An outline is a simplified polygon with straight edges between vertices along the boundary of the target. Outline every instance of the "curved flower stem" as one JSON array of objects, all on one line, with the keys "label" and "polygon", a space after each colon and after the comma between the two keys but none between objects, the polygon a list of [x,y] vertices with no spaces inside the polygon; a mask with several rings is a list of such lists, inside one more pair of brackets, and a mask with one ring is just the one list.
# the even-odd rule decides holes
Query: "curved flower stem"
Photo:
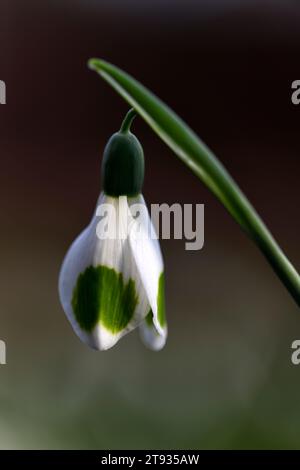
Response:
[{"label": "curved flower stem", "polygon": [[157,97],[132,77],[113,65],[99,59],[91,59],[88,66],[97,72],[132,106],[159,136],[207,186],[223,204],[229,212],[251,239],[256,243],[299,306],[300,306],[300,276],[279,246],[264,223],[246,197],[224,167],[215,156],[192,130],[187,126],[185,122]]},{"label": "curved flower stem", "polygon": [[132,123],[137,114],[135,110],[133,108],[129,110],[124,119],[121,126],[120,131],[122,133],[128,133],[130,129]]}]

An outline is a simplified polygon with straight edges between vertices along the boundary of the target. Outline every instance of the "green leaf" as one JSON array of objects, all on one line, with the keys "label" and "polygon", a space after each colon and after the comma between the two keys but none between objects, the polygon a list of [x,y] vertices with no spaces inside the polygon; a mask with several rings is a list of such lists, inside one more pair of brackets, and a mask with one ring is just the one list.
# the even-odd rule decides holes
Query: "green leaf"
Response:
[{"label": "green leaf", "polygon": [[300,276],[283,252],[244,194],[223,166],[215,156],[192,130],[188,127],[186,123],[158,98],[146,88],[132,77],[114,65],[99,59],[91,59],[88,66],[97,72],[130,104],[159,136],[190,169],[197,175],[224,205],[229,212],[247,234],[257,245],[270,263],[274,270],[285,285],[300,307]]}]

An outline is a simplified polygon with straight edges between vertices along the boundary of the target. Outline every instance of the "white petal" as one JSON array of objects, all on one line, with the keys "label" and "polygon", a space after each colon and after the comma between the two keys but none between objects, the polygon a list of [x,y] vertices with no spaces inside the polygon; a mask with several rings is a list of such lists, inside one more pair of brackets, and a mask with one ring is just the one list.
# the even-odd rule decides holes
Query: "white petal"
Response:
[{"label": "white petal", "polygon": [[[130,210],[134,218],[138,211],[138,216],[132,224],[129,234],[129,239],[133,257],[134,257],[138,271],[145,289],[150,306],[152,310],[154,327],[162,339],[160,344],[164,344],[167,334],[167,327],[164,316],[164,306],[159,304],[164,303],[163,269],[163,261],[160,248],[159,243],[144,200],[142,196],[130,202]],[[142,326],[142,336],[145,340],[148,346],[153,345],[153,349],[158,349],[154,346],[159,342],[156,334],[150,335],[149,328]]]},{"label": "white petal", "polygon": [[[126,235],[126,228],[128,213],[127,198],[112,198],[102,195],[99,199],[97,208],[90,224],[75,241],[70,248],[64,260],[59,279],[59,292],[62,305],[69,320],[80,339],[90,346],[96,349],[105,350],[115,345],[120,338],[133,329],[144,319],[149,309],[149,303],[131,251],[128,239]],[[99,321],[90,332],[84,331],[77,321],[73,310],[72,301],[79,276],[90,267],[98,268],[100,266],[113,269],[116,274],[121,273],[122,277],[117,279],[122,280],[124,286],[133,283],[137,299],[133,314],[129,322],[119,331],[113,332],[104,325],[100,315]],[[113,237],[112,239],[105,237],[105,226],[115,225],[117,235],[120,227],[123,231],[124,238]],[[105,225],[100,218],[101,211],[99,207],[108,211]],[[109,207],[115,207],[117,218],[113,221],[113,211],[109,212]]]},{"label": "white petal", "polygon": [[[62,306],[69,320],[80,339],[91,347],[96,348],[96,342],[92,334],[89,334],[82,330],[75,318],[71,302],[74,288],[76,284],[79,274],[85,271],[85,269],[93,263],[93,257],[97,241],[95,234],[97,220],[94,215],[89,225],[75,240],[70,247],[64,259],[59,276],[59,295]],[[104,195],[101,194],[98,201],[99,205],[104,199]]]},{"label": "white petal", "polygon": [[145,320],[144,320],[139,327],[141,339],[147,347],[155,351],[158,351],[162,349],[165,345],[167,337],[167,334],[160,334],[157,330],[153,324],[151,325]]}]

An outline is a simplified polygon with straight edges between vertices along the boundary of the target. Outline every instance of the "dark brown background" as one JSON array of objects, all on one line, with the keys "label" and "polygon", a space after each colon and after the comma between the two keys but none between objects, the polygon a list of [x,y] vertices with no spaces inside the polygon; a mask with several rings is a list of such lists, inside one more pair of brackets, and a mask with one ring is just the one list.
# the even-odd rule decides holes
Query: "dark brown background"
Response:
[{"label": "dark brown background", "polygon": [[73,334],[60,307],[57,294],[57,276],[66,248],[88,222],[100,189],[101,152],[109,136],[118,129],[127,106],[101,79],[85,67],[89,57],[97,56],[113,62],[133,75],[173,107],[215,152],[247,194],[295,265],[300,266],[299,241],[299,126],[300,108],[291,104],[291,82],[300,78],[300,8],[297,1],[160,1],[32,1],[2,0],[0,8],[0,78],[7,84],[7,104],[0,107],[1,268],[0,337],[7,342],[7,364],[0,369],[0,446],[6,448],[298,448],[300,370],[290,362],[291,342],[300,337],[300,311],[257,250],[222,207],[206,189],[140,119],[133,126],[144,147],[147,167],[144,194],[148,202],[205,203],[205,248],[199,252],[186,252],[183,241],[166,241],[162,243],[166,265],[169,343],[159,355],[146,351],[133,333],[125,338],[115,349],[105,354],[89,351]]}]

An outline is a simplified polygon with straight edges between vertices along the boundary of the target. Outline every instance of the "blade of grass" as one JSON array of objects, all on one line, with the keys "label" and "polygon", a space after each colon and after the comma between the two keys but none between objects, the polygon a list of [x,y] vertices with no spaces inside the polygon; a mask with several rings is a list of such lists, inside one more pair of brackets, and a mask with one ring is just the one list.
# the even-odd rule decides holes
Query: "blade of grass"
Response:
[{"label": "blade of grass", "polygon": [[132,77],[117,67],[105,61],[98,59],[90,59],[88,64],[91,69],[99,73],[140,115],[158,135],[174,152],[206,185],[216,196],[251,239],[256,243],[299,306],[300,306],[300,276],[283,252],[251,204],[224,167],[216,157],[182,119],[178,116],[165,104],[151,92]]}]

